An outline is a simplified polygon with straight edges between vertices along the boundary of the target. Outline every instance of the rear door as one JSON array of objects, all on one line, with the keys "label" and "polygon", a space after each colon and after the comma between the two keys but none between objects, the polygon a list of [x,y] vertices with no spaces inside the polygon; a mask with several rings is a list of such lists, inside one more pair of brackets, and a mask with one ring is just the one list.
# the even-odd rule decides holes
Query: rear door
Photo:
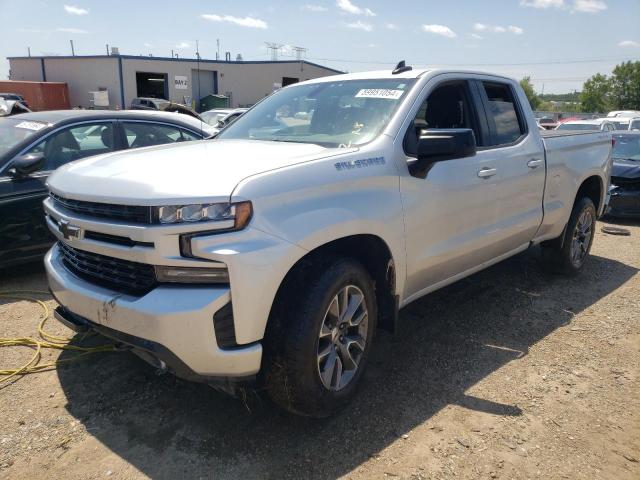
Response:
[{"label": "rear door", "polygon": [[124,134],[125,144],[125,148],[139,148],[165,144],[189,141],[203,138],[197,136],[192,132],[177,126],[163,123],[156,123],[148,121],[125,120],[120,122]]},{"label": "rear door", "polygon": [[538,131],[532,126],[528,125],[525,107],[526,98],[519,98],[515,86],[507,81],[491,80],[475,80],[476,89],[482,100],[491,136],[485,150],[492,158],[499,175],[499,182],[497,186],[497,200],[499,221],[496,226],[498,235],[497,246],[501,252],[508,252],[522,247],[530,242],[542,221],[542,203],[545,180],[545,163],[543,147]]}]

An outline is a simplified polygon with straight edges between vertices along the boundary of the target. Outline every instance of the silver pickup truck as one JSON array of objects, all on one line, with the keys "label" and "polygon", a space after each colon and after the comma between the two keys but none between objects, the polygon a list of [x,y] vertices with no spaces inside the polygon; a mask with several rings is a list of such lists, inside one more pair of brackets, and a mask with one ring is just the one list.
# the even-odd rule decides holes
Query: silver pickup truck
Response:
[{"label": "silver pickup truck", "polygon": [[257,385],[288,411],[311,416],[327,416],[352,398],[365,368],[377,327],[393,329],[400,309],[415,299],[538,244],[552,269],[576,274],[587,260],[597,220],[606,207],[611,165],[611,135],[604,132],[539,132],[527,99],[516,81],[496,75],[448,70],[415,70],[400,64],[395,70],[332,76],[285,87],[256,105],[212,140],[111,154],[68,164],[49,179],[50,196],[44,203],[48,224],[58,241],[45,258],[50,289],[60,304],[55,316],[75,329],[93,329],[122,343],[159,368],[230,391]]}]

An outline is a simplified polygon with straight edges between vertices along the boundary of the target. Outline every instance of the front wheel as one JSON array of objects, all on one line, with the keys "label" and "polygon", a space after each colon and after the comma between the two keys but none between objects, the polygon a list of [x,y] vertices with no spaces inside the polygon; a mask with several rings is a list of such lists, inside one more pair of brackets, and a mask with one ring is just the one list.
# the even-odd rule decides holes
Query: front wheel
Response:
[{"label": "front wheel", "polygon": [[563,236],[542,244],[544,260],[550,268],[561,273],[576,274],[581,270],[590,251],[595,233],[596,220],[597,216],[595,206],[591,199],[586,197],[578,200],[573,207],[571,215]]},{"label": "front wheel", "polygon": [[366,365],[376,327],[377,309],[374,285],[368,273],[360,263],[352,259],[340,258],[318,267],[319,273],[291,283],[280,299],[265,345],[265,381],[268,394],[278,405],[296,414],[317,417],[328,416],[345,405],[353,397]]}]

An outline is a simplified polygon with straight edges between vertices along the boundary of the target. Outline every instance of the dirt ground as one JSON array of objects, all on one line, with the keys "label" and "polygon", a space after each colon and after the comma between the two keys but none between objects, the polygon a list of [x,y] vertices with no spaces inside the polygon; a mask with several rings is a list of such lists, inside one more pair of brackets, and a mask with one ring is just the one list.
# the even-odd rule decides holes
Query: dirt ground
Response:
[{"label": "dirt ground", "polygon": [[[169,375],[157,376],[152,368],[129,352],[95,354],[57,370],[27,376],[0,389],[0,479],[60,478],[71,479],[104,478],[396,478],[419,479],[462,478],[498,478],[639,479],[640,467],[640,224],[629,226],[631,237],[602,234],[599,225],[591,258],[584,272],[576,278],[553,277],[542,270],[536,248],[418,301],[403,310],[397,335],[379,333],[367,375],[355,401],[339,415],[322,421],[291,417],[267,403],[246,405],[204,385],[186,383]],[[35,336],[40,306],[24,301],[1,301],[0,306],[0,337]],[[47,288],[41,267],[34,266],[1,273],[0,290]],[[2,348],[0,352],[0,368],[16,365],[30,357],[31,350]],[[52,319],[46,329],[59,334],[69,332]],[[70,353],[48,352],[45,358],[69,358]]]}]

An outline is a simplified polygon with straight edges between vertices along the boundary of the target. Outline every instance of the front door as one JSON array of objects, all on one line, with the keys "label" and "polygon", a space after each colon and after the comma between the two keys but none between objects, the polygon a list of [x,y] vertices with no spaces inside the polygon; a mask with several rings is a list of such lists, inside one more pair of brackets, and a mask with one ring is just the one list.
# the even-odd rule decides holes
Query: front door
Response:
[{"label": "front door", "polygon": [[481,105],[469,82],[465,80],[446,80],[428,90],[404,139],[404,151],[409,162],[416,155],[417,139],[422,129],[473,128],[479,150],[475,156],[444,161],[433,164],[424,178],[401,173],[401,189],[405,219],[407,279],[404,298],[408,301],[451,280],[458,275],[493,259],[496,255],[496,225],[499,220],[498,209],[500,177],[493,154],[482,149],[488,137],[488,129]]},{"label": "front door", "polygon": [[50,245],[52,241],[47,227],[44,221],[42,203],[46,195],[45,183],[49,172],[41,171],[28,176],[20,178],[7,174],[0,177],[0,241],[0,265],[7,265],[42,255]]},{"label": "front door", "polygon": [[44,155],[45,163],[42,169],[27,176],[19,176],[11,173],[9,168],[5,169],[0,177],[0,253],[0,266],[23,261],[42,255],[53,242],[53,236],[49,233],[44,216],[42,202],[47,194],[46,181],[50,173],[57,168],[71,161],[98,154],[112,152],[114,147],[113,122],[90,122],[63,128],[54,132],[35,144],[22,154],[39,153]]}]

